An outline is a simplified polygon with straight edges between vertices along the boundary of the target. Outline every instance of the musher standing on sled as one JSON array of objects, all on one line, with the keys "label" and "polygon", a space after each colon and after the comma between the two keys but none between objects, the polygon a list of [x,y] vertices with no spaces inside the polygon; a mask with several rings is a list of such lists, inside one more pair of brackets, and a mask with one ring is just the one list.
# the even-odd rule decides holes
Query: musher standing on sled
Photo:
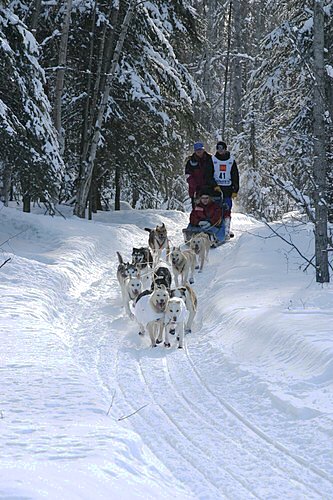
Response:
[{"label": "musher standing on sled", "polygon": [[205,186],[212,186],[212,196],[214,192],[214,187],[216,184],[214,180],[214,169],[212,159],[212,155],[206,152],[202,142],[196,142],[194,145],[194,153],[188,157],[185,167],[185,174],[188,185],[189,193],[193,208],[195,207],[196,199],[199,198],[201,189]]},{"label": "musher standing on sled", "polygon": [[212,159],[214,167],[214,179],[217,185],[215,188],[216,192],[220,191],[223,195],[224,223],[225,229],[225,238],[226,240],[230,239],[230,227],[231,217],[232,199],[236,199],[239,188],[239,174],[237,165],[234,158],[227,149],[227,144],[223,141],[219,141],[216,146],[216,152]]}]

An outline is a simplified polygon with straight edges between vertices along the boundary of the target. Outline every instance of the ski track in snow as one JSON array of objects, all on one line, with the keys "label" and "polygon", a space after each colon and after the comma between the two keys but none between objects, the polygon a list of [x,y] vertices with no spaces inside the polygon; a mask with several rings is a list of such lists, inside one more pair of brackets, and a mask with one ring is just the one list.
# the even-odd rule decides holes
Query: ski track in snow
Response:
[{"label": "ski track in snow", "polygon": [[[79,326],[72,325],[71,349],[73,354],[90,374],[94,370],[96,378],[105,390],[107,400],[113,402],[110,414],[113,418],[125,417],[122,422],[135,430],[151,450],[177,479],[191,486],[194,496],[201,499],[234,498],[290,498],[290,487],[293,491],[293,498],[319,499],[333,494],[333,480],[329,473],[311,463],[311,457],[305,459],[270,435],[268,427],[261,429],[260,422],[253,423],[250,416],[239,411],[232,405],[244,404],[247,398],[258,394],[258,379],[247,375],[232,396],[232,404],[228,399],[231,390],[224,390],[233,385],[228,382],[239,380],[240,373],[237,364],[229,362],[222,353],[214,352],[209,342],[205,342],[198,330],[205,329],[204,316],[206,321],[209,314],[209,295],[214,292],[215,263],[221,255],[225,259],[237,243],[236,237],[232,242],[217,249],[201,275],[196,274],[195,288],[198,294],[199,310],[196,320],[195,332],[186,337],[186,348],[182,351],[160,347],[150,350],[148,340],[137,337],[137,328],[125,315],[121,305],[120,293],[115,277],[116,263],[114,259],[107,263],[100,262],[100,277],[90,288],[83,300]],[[272,419],[263,407],[263,422],[279,423],[279,408],[269,408],[274,414]],[[109,300],[114,305],[119,304],[119,316],[112,318],[108,317],[108,307],[104,304]],[[172,242],[183,243],[179,238],[180,226],[173,229],[171,236]],[[138,238],[133,245],[146,245],[145,240]],[[129,416],[145,404],[148,405],[133,416]],[[131,248],[121,253],[129,255]],[[124,337],[119,335],[119,330],[124,330]],[[215,384],[216,377],[220,379],[219,386]],[[205,292],[200,294],[200,283]]]}]

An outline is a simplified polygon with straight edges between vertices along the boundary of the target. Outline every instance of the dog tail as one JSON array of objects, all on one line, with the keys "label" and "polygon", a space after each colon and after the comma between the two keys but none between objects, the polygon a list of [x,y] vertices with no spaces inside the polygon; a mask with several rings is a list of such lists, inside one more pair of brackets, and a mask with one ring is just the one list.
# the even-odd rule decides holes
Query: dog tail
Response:
[{"label": "dog tail", "polygon": [[116,253],[118,258],[119,264],[123,264],[123,259],[120,253],[117,251]]},{"label": "dog tail", "polygon": [[148,228],[144,228],[144,230],[149,232],[149,233],[153,230],[149,228]]}]

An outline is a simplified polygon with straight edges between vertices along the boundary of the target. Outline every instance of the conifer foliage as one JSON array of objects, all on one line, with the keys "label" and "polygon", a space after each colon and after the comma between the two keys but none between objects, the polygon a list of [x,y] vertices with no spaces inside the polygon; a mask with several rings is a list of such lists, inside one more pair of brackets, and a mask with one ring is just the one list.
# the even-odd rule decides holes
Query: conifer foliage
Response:
[{"label": "conifer foliage", "polygon": [[0,86],[1,90],[0,101],[0,169],[4,179],[10,179],[11,185],[15,187],[16,192],[21,195],[26,203],[24,208],[29,211],[29,201],[40,198],[55,200],[60,183],[63,166],[63,162],[59,154],[58,145],[50,114],[50,105],[46,97],[43,86],[45,81],[43,71],[39,63],[39,49],[34,38],[17,16],[12,13],[8,8],[1,8],[0,13],[0,61],[1,66],[0,75]]},{"label": "conifer foliage", "polygon": [[31,199],[57,197],[59,201],[72,204],[74,213],[80,217],[92,216],[93,211],[120,207],[120,199],[137,208],[184,208],[188,199],[184,174],[184,161],[194,141],[201,139],[213,153],[217,138],[225,140],[236,158],[241,174],[239,205],[243,210],[271,221],[294,209],[301,211],[315,225],[317,280],[328,281],[328,268],[320,270],[319,255],[328,254],[331,238],[326,236],[333,212],[332,163],[333,55],[332,0],[225,0],[70,0],[45,2],[25,0],[0,1],[1,70],[0,81],[0,174],[2,178],[2,196],[5,200],[10,190],[24,198],[27,210]]}]

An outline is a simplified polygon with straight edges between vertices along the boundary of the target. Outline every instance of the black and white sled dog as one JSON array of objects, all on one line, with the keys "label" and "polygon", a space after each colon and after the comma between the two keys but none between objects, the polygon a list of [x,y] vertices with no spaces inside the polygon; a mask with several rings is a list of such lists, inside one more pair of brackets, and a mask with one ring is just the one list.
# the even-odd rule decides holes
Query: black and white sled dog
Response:
[{"label": "black and white sled dog", "polygon": [[139,334],[142,335],[147,331],[150,337],[152,347],[156,347],[157,343],[161,343],[163,340],[164,320],[165,312],[169,299],[169,294],[165,287],[162,285],[159,287],[155,288],[152,292],[147,290],[141,293],[133,304],[132,309],[134,315],[139,325],[140,329]]},{"label": "black and white sled dog", "polygon": [[202,232],[197,234],[193,234],[189,243],[191,250],[195,253],[197,262],[196,269],[199,269],[199,272],[202,272],[203,267],[206,260],[208,263],[208,255],[211,244],[211,242],[208,234]]},{"label": "black and white sled dog", "polygon": [[133,314],[131,313],[129,304],[131,300],[133,300],[141,293],[142,289],[142,283],[138,275],[138,271],[134,265],[128,262],[124,262],[123,258],[119,252],[116,251],[119,263],[117,270],[117,279],[121,288],[122,302],[125,309],[130,318],[133,319]]},{"label": "black and white sled dog", "polygon": [[117,279],[119,283],[123,297],[124,295],[124,285],[126,278],[130,277],[130,276],[134,277],[138,277],[138,272],[134,264],[128,262],[124,262],[123,258],[119,252],[116,252],[118,259],[119,262],[117,270]]},{"label": "black and white sled dog", "polygon": [[180,298],[184,301],[186,308],[188,312],[188,316],[187,321],[185,327],[185,333],[191,333],[193,321],[195,317],[197,310],[197,297],[193,289],[188,285],[184,285],[186,286],[181,286],[171,290],[170,295],[171,298],[176,297]]},{"label": "black and white sled dog", "polygon": [[178,297],[174,297],[169,299],[167,306],[165,310],[165,316],[164,320],[165,326],[165,339],[164,343],[165,347],[170,347],[170,340],[169,333],[177,334],[178,348],[183,348],[184,344],[184,327],[188,317],[188,312],[183,299]]},{"label": "black and white sled dog", "polygon": [[188,281],[192,285],[194,282],[194,278],[193,276],[196,263],[196,257],[194,253],[190,250],[186,250],[182,251],[179,247],[173,247],[171,253],[172,270],[174,276],[175,286],[178,287],[179,283],[178,279],[181,278],[181,285],[185,285]]},{"label": "black and white sled dog", "polygon": [[160,264],[159,264],[157,268],[153,270],[153,279],[151,287],[152,290],[156,287],[163,285],[164,285],[166,289],[170,292],[172,280],[172,276],[170,271],[168,267],[166,265]]},{"label": "black and white sled dog", "polygon": [[153,258],[149,248],[145,247],[136,248],[134,247],[132,251],[132,264],[135,265],[142,282],[144,288],[150,288],[151,281],[152,277],[151,277],[153,265]]},{"label": "black and white sled dog", "polygon": [[155,229],[145,228],[145,230],[149,232],[148,244],[153,254],[155,264],[157,264],[161,258],[162,251],[165,250],[166,254],[166,262],[169,262],[170,250],[169,240],[167,234],[167,230],[164,223],[161,225],[157,225]]}]

